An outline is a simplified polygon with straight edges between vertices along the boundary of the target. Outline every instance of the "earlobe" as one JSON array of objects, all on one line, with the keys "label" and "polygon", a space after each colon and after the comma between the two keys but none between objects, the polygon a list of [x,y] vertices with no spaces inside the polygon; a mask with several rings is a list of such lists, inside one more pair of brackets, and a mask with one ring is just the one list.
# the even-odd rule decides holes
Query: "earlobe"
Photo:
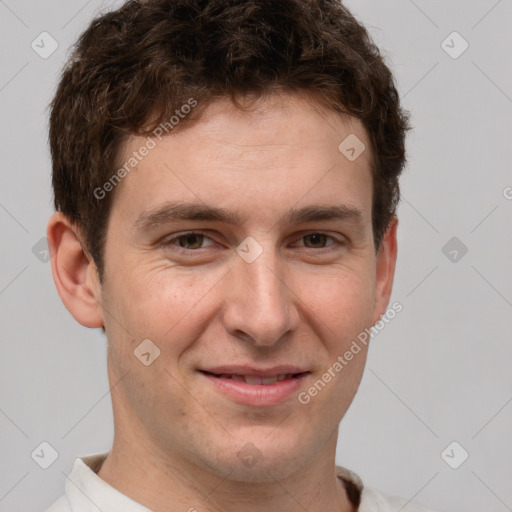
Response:
[{"label": "earlobe", "polygon": [[91,257],[82,249],[77,229],[63,213],[57,212],[50,218],[47,229],[47,235],[51,258],[51,264],[54,281],[61,299],[68,310],[77,321],[84,326],[94,328],[103,327],[104,323],[100,304],[101,294],[101,287],[99,283],[95,264]]},{"label": "earlobe", "polygon": [[398,219],[393,216],[383,237],[376,259],[376,288],[373,324],[375,324],[385,312],[388,306],[391,294],[394,278],[397,253],[397,233]]}]

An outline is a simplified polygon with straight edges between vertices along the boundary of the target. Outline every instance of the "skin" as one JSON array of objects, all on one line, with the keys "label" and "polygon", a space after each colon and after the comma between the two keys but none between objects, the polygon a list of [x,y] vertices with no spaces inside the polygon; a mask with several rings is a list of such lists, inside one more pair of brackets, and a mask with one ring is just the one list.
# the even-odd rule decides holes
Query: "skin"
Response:
[{"label": "skin", "polygon": [[[108,370],[114,413],[114,444],[98,475],[123,493],[152,510],[244,511],[352,511],[342,483],[335,477],[335,454],[339,425],[359,386],[367,356],[365,347],[306,406],[299,402],[296,395],[274,406],[243,406],[217,391],[197,369],[225,364],[247,364],[267,367],[282,364],[305,365],[311,373],[303,380],[299,391],[307,390],[349,347],[360,332],[374,324],[386,310],[392,287],[396,256],[396,217],[391,221],[376,255],[371,222],[372,188],[370,142],[361,122],[320,108],[312,100],[299,95],[283,94],[261,99],[249,113],[238,110],[226,99],[210,104],[198,122],[163,139],[118,186],[107,230],[104,282],[100,285],[93,260],[81,248],[79,232],[60,212],[53,215],[47,227],[54,279],[62,300],[76,320],[87,327],[105,327],[108,340]],[[156,209],[168,201],[201,203],[238,212],[242,222],[232,225],[217,221],[179,220],[140,230],[135,225],[141,213]],[[344,205],[360,211],[360,219],[328,220],[289,224],[284,215],[291,209],[312,205]],[[352,163],[337,148],[349,134],[354,134],[366,144],[366,150]],[[264,251],[254,262],[246,263],[235,250],[248,235],[254,238]],[[146,338],[160,348],[160,356],[147,367],[132,352]],[[249,468],[237,454],[249,441],[257,452],[258,462]],[[132,137],[122,148],[121,162],[145,143],[145,138]],[[192,230],[200,230],[206,237],[171,239]]]}]

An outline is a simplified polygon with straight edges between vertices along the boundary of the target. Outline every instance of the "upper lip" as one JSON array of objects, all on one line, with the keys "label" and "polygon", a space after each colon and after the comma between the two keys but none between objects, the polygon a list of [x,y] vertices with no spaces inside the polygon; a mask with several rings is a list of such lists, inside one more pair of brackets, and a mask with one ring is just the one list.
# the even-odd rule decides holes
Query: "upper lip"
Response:
[{"label": "upper lip", "polygon": [[279,375],[296,374],[308,372],[307,368],[301,366],[287,365],[282,365],[264,368],[258,368],[247,365],[228,365],[224,366],[220,366],[204,368],[199,371],[207,372],[219,375],[223,374],[240,375],[244,376],[247,375],[259,377],[269,377]]}]

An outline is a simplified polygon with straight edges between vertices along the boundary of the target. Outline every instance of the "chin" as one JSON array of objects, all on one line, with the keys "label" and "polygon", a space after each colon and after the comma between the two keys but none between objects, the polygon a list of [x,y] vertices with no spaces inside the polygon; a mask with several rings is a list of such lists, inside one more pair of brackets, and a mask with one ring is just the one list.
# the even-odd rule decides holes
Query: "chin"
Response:
[{"label": "chin", "polygon": [[229,480],[241,482],[254,483],[266,483],[273,482],[284,479],[305,465],[299,463],[299,459],[295,456],[291,458],[281,456],[277,457],[273,455],[268,454],[262,456],[260,459],[248,462],[247,460],[241,460],[237,457],[228,461],[223,461],[224,475],[229,475]]},{"label": "chin", "polygon": [[300,439],[291,439],[284,430],[282,438],[269,439],[269,431],[261,433],[253,432],[253,436],[247,435],[235,442],[232,438],[230,444],[224,448],[220,447],[214,465],[210,460],[210,470],[215,464],[217,472],[224,476],[229,475],[229,479],[242,482],[270,482],[283,479],[307,465],[317,452],[318,447],[309,445]]}]

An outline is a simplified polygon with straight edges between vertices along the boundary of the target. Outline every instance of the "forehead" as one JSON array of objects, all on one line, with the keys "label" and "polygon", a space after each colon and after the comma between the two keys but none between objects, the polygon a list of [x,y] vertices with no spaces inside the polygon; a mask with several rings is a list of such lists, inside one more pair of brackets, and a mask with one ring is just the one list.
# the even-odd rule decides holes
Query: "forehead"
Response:
[{"label": "forehead", "polygon": [[[167,202],[185,201],[196,203],[214,204],[238,213],[245,223],[255,212],[260,219],[293,206],[306,205],[308,201],[347,204],[365,212],[371,204],[371,152],[367,133],[360,121],[325,109],[303,97],[289,94],[270,97],[260,101],[247,111],[239,110],[227,99],[219,100],[206,107],[198,121],[161,139],[153,138],[155,144],[119,184],[113,210],[122,210],[124,217],[134,222],[141,212],[154,210]],[[121,150],[121,166],[148,144],[146,137],[131,137]]]}]

